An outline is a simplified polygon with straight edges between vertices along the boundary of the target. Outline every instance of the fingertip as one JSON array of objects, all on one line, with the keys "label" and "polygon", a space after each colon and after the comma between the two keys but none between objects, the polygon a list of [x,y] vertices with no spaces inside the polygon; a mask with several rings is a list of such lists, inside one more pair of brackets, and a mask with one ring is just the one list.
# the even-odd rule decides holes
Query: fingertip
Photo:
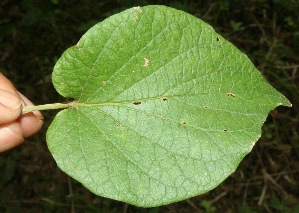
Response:
[{"label": "fingertip", "polygon": [[20,97],[13,94],[5,90],[0,89],[0,124],[8,123],[13,121],[19,117],[21,113],[22,107],[22,100]]},{"label": "fingertip", "polygon": [[16,89],[11,81],[5,77],[1,72],[0,74],[0,89],[2,89],[11,93],[12,94],[16,95],[16,96],[18,95]]},{"label": "fingertip", "polygon": [[[40,118],[39,114],[41,115],[40,113],[33,113],[32,112],[21,116],[18,120],[20,124],[22,129],[24,139],[25,138],[31,136],[37,133],[41,128],[43,124],[43,117],[41,116]],[[38,115],[36,116],[35,114],[36,114]]]},{"label": "fingertip", "polygon": [[0,152],[3,152],[13,148],[17,146],[23,142],[24,140],[24,139],[21,127],[19,123],[17,122],[13,122],[1,127],[0,128]]},{"label": "fingertip", "polygon": [[[33,106],[34,105],[27,97],[22,94],[23,93],[18,92],[19,95],[23,101],[25,105],[29,106]],[[40,111],[33,111],[33,113],[38,119],[43,120],[44,118]]]}]

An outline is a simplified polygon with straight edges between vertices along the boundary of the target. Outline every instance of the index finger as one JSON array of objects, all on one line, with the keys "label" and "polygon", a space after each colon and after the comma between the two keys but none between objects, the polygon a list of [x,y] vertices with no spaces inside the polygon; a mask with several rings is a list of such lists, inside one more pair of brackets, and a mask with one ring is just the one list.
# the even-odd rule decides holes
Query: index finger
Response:
[{"label": "index finger", "polygon": [[0,72],[0,89],[6,90],[7,91],[17,96],[18,98],[19,96],[16,89],[10,80],[8,79]]},{"label": "index finger", "polygon": [[18,95],[18,97],[15,95],[5,90],[0,89],[0,125],[5,124],[11,122],[15,120],[20,116],[22,107],[22,101]]},{"label": "index finger", "polygon": [[22,100],[20,96],[17,92],[16,89],[10,80],[8,80],[1,72],[0,75],[0,125],[11,122],[18,118],[20,116],[22,107]]}]

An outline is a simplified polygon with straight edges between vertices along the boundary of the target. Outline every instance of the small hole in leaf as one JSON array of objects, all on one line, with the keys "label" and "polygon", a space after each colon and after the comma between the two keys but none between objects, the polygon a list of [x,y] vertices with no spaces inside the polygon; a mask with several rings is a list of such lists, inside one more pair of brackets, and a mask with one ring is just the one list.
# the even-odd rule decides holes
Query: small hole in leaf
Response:
[{"label": "small hole in leaf", "polygon": [[182,125],[187,125],[187,123],[188,122],[184,121],[183,120]]},{"label": "small hole in leaf", "polygon": [[142,103],[140,101],[136,101],[132,103],[135,105],[140,105]]},{"label": "small hole in leaf", "polygon": [[227,92],[229,93],[226,93],[226,95],[231,97],[235,97],[235,94],[231,92]]},{"label": "small hole in leaf", "polygon": [[167,97],[163,97],[162,99],[163,101],[167,101]]},{"label": "small hole in leaf", "polygon": [[225,129],[222,131],[226,132],[229,130]]},{"label": "small hole in leaf", "polygon": [[208,109],[208,106],[204,106],[204,109]]},{"label": "small hole in leaf", "polygon": [[218,43],[220,40],[220,39],[217,35],[216,40]]}]

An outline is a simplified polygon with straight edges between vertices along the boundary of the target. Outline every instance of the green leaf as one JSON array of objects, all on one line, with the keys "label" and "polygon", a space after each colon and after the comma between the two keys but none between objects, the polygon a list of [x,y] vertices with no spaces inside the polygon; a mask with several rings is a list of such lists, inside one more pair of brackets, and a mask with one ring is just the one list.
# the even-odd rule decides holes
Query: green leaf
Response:
[{"label": "green leaf", "polygon": [[78,44],[65,51],[55,66],[53,74],[53,83],[58,92],[65,97],[74,98],[71,108],[59,112],[47,132],[47,143],[59,167],[97,195],[123,201],[135,205],[144,207],[157,206],[186,199],[206,192],[214,188],[233,172],[245,155],[249,153],[261,134],[261,128],[270,110],[279,105],[290,105],[289,101],[269,85],[246,56],[215,32],[212,27],[187,13],[163,6],[148,6],[146,7],[135,7],[115,15],[92,27],[80,40]]}]

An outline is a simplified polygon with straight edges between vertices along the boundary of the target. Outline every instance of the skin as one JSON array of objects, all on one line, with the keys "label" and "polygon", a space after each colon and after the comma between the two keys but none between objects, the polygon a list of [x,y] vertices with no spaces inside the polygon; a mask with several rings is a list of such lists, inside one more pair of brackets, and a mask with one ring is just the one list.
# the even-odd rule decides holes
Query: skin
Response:
[{"label": "skin", "polygon": [[38,111],[21,115],[23,105],[34,105],[27,98],[17,91],[12,82],[5,77],[1,72],[0,74],[0,152],[3,152],[13,148],[21,144],[24,140],[24,138],[28,137],[38,132],[41,128],[43,124],[43,118],[42,114]]}]

